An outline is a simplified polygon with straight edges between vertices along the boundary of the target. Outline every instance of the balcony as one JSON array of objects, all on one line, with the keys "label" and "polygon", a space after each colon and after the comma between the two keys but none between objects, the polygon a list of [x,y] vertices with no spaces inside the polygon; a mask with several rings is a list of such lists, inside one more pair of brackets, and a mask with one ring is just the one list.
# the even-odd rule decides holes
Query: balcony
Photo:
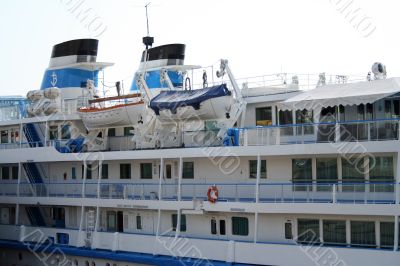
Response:
[{"label": "balcony", "polygon": [[[152,183],[59,183],[35,184],[21,183],[18,188],[18,183],[3,183],[0,187],[0,196],[7,197],[42,197],[120,199],[131,200],[153,200],[176,201],[180,200],[184,201],[201,200],[207,201],[207,192],[210,186],[216,185],[219,191],[218,202],[241,202],[280,203],[311,203],[360,204],[396,204],[396,184],[391,182],[366,182],[350,183],[346,182],[332,183],[319,183],[315,182],[305,183],[260,183],[257,188],[256,183],[182,183],[180,189],[178,183],[172,182],[161,184],[161,195],[159,195],[159,183]],[[258,190],[258,200],[256,195]]]},{"label": "balcony", "polygon": [[382,119],[384,120],[355,121],[332,123],[316,123],[289,125],[272,126],[262,127],[243,128],[233,129],[233,144],[236,146],[259,146],[280,145],[299,144],[322,143],[356,142],[373,141],[380,141],[399,140],[399,119]]}]

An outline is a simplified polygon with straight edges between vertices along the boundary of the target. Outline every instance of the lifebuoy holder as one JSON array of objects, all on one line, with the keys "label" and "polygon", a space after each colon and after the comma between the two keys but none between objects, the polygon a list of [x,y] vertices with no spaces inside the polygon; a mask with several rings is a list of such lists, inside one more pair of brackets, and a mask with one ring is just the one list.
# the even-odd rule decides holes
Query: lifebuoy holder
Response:
[{"label": "lifebuoy holder", "polygon": [[214,203],[218,200],[218,189],[216,185],[213,185],[208,188],[207,197],[209,202]]}]

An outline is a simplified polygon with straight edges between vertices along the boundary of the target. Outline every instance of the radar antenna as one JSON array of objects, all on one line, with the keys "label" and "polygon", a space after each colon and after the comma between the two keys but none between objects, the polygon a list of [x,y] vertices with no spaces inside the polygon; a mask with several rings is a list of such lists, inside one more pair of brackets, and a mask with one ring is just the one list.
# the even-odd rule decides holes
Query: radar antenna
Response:
[{"label": "radar antenna", "polygon": [[147,36],[143,37],[143,43],[146,47],[146,51],[147,50],[149,46],[150,48],[154,42],[154,38],[152,37],[150,37],[149,30],[148,12],[148,6],[152,3],[150,2],[145,5],[146,15],[147,31]]}]

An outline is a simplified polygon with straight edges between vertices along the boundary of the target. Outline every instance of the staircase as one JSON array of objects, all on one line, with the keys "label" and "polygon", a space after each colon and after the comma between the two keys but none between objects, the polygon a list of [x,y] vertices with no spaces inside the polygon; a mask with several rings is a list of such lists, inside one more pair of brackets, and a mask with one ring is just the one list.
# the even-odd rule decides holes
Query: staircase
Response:
[{"label": "staircase", "polygon": [[44,219],[39,207],[25,207],[25,209],[29,219],[32,226],[42,226],[40,227],[46,226]]},{"label": "staircase", "polygon": [[95,229],[95,211],[93,210],[89,210],[86,214],[86,236],[85,240],[86,246],[90,247],[92,242],[93,237],[93,233]]},{"label": "staircase", "polygon": [[[38,130],[37,126],[35,124],[31,123],[28,123],[24,125],[23,130],[30,147],[43,147],[44,145],[42,139],[43,135],[40,129]],[[39,132],[40,130],[40,134]]]},{"label": "staircase", "polygon": [[29,180],[31,184],[42,184],[44,183],[39,169],[37,165],[34,163],[24,163],[23,166]]}]

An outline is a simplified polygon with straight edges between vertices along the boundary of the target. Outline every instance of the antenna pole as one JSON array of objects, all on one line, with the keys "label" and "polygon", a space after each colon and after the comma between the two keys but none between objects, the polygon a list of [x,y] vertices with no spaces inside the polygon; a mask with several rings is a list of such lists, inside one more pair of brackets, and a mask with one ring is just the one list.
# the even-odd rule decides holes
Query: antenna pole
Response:
[{"label": "antenna pole", "polygon": [[147,7],[152,3],[150,2],[146,4],[145,7],[146,11],[146,15],[147,29],[147,36],[149,36],[149,29],[148,14],[148,8]]},{"label": "antenna pole", "polygon": [[150,45],[150,47],[151,47],[154,41],[154,38],[152,37],[150,37],[149,33],[149,29],[148,12],[148,6],[149,6],[151,2],[150,2],[145,5],[146,13],[147,30],[147,36],[145,37],[143,37],[143,42],[146,47],[146,51]]}]

